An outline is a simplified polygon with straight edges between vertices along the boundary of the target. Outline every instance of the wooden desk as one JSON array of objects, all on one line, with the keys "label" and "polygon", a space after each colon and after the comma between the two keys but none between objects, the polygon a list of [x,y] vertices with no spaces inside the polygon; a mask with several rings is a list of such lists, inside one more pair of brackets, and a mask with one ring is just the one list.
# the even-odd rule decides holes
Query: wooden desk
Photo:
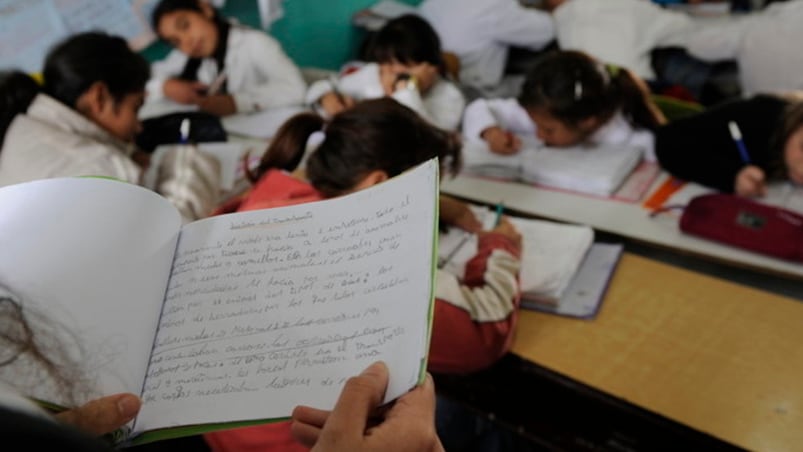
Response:
[{"label": "wooden desk", "polygon": [[521,357],[693,428],[750,450],[799,450],[803,438],[803,304],[790,299],[702,275],[625,253],[614,277],[598,317],[592,321],[577,320],[527,311],[522,312],[513,352]]},{"label": "wooden desk", "polygon": [[[645,243],[757,271],[795,278],[803,277],[803,264],[785,261],[683,234],[678,227],[678,217],[670,214],[649,218],[649,212],[638,203],[629,203],[537,188],[526,184],[501,182],[461,176],[454,179],[443,179],[442,192],[473,202],[494,205],[502,201],[508,209],[526,215],[573,223],[589,225],[597,230]],[[661,179],[660,177],[649,191],[654,190]]]}]

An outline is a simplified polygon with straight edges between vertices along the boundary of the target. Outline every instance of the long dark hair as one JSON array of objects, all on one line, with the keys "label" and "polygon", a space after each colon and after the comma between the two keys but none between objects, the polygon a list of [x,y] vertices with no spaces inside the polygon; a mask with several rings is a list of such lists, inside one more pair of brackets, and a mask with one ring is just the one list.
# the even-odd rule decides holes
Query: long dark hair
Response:
[{"label": "long dark hair", "polygon": [[[200,13],[204,13],[204,10],[199,2],[204,0],[162,0],[153,8],[151,15],[151,23],[152,29],[156,32],[158,29],[158,25],[161,19],[167,14],[178,11],[187,10]],[[213,12],[213,16],[212,20],[217,21],[224,21],[224,20],[219,11],[210,4],[209,6]]]},{"label": "long dark hair", "polygon": [[786,144],[790,137],[803,126],[803,101],[796,99],[792,99],[784,110],[783,121],[776,130],[770,142],[771,156],[768,166],[768,179],[785,179],[788,170],[784,156],[784,152]]},{"label": "long dark hair", "polygon": [[[100,32],[88,32],[74,35],[59,43],[49,51],[45,61],[43,73],[44,82],[41,91],[68,106],[74,109],[79,98],[96,82],[103,82],[115,101],[120,101],[127,95],[143,91],[150,76],[150,65],[142,56],[131,50],[126,41],[119,37]],[[0,97],[4,101],[0,131],[4,135],[13,117],[27,110],[36,93],[41,88],[29,77],[19,72],[11,72],[0,85]]]},{"label": "long dark hair", "polygon": [[376,34],[369,43],[368,52],[369,59],[379,63],[387,63],[395,61],[405,64],[429,63],[437,67],[442,74],[445,69],[440,40],[436,32],[428,21],[415,14],[406,14],[388,21]]},{"label": "long dark hair", "polygon": [[633,127],[655,130],[663,121],[656,108],[652,104],[645,86],[629,71],[623,68],[601,64],[586,54],[578,51],[553,51],[540,58],[527,74],[518,100],[521,106],[528,110],[543,111],[572,128],[576,128],[583,120],[594,117],[599,119],[601,124],[607,122],[620,109]]},{"label": "long dark hair", "polygon": [[456,134],[435,128],[413,111],[388,97],[360,102],[352,108],[334,116],[327,125],[321,117],[311,113],[304,113],[294,116],[281,127],[265,154],[252,180],[256,180],[271,168],[295,169],[306,151],[307,141],[313,132],[323,129],[325,137],[322,143],[308,158],[306,164],[306,175],[314,187],[326,197],[337,196],[349,191],[363,178],[372,171],[382,170],[392,177],[416,165],[437,156],[443,168],[455,175],[460,167],[460,141]]}]

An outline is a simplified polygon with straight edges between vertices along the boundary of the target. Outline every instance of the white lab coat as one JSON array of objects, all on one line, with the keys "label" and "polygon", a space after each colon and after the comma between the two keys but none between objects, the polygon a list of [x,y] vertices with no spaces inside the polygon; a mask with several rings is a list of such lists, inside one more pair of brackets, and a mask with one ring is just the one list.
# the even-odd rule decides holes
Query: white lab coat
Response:
[{"label": "white lab coat", "polygon": [[[467,140],[481,140],[481,133],[486,129],[493,126],[497,126],[519,135],[535,137],[537,131],[535,123],[531,120],[525,109],[513,98],[505,99],[478,99],[470,103],[464,113],[462,133]],[[654,135],[651,131],[644,129],[636,129],[627,121],[620,111],[614,115],[607,123],[603,125],[588,138],[588,143],[603,145],[620,145],[644,149],[644,159],[652,162],[656,161],[655,154],[655,142]]]},{"label": "white lab coat", "polygon": [[[461,91],[450,81],[440,77],[423,96],[417,89],[400,89],[393,93],[391,97],[415,111],[426,120],[438,127],[447,130],[457,130],[460,123],[465,105],[465,99]],[[385,96],[384,90],[381,83],[379,65],[375,63],[367,63],[355,71],[341,77],[335,81],[325,80],[320,80],[312,84],[307,93],[306,100],[309,105],[315,105],[323,95],[333,90],[334,82],[339,92],[353,98],[357,101],[379,98]]]},{"label": "white lab coat", "polygon": [[539,51],[555,39],[555,29],[552,19],[548,13],[535,9],[522,7],[516,0],[424,0],[419,7],[420,14],[429,21],[440,37],[443,49],[457,55],[460,60],[460,83],[482,90],[495,87],[499,84],[502,78],[510,45]]},{"label": "white lab coat", "polygon": [[766,10],[743,17],[735,17],[729,20],[706,23],[699,27],[689,36],[688,49],[690,54],[707,61],[736,60],[738,64],[740,80],[744,97],[748,97],[758,93],[780,93],[803,89],[803,53],[800,48],[803,38],[803,0],[792,0],[787,2],[772,4]]},{"label": "white lab coat", "polygon": [[[278,41],[261,31],[233,24],[229,32],[225,62],[228,93],[233,96],[238,113],[247,113],[271,108],[302,105],[306,86],[300,71],[293,61],[285,54]],[[165,59],[152,65],[152,79],[147,83],[148,102],[164,99],[163,85],[166,80],[179,75],[186,63],[187,56],[175,48]],[[198,80],[210,85],[218,76],[217,64],[213,58],[205,58],[198,69]]]},{"label": "white lab coat", "polygon": [[628,68],[643,79],[651,80],[656,77],[651,65],[650,54],[653,49],[660,47],[685,47],[687,35],[693,26],[693,20],[685,13],[667,10],[649,1],[643,0],[568,0],[553,11],[557,32],[557,39],[559,47],[564,50],[580,50],[601,61]]}]

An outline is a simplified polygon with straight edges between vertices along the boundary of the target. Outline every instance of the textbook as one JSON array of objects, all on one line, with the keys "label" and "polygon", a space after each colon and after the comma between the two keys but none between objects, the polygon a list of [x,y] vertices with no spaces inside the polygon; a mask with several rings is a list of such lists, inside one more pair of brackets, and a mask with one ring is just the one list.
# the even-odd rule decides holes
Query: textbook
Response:
[{"label": "textbook", "polygon": [[[435,159],[376,186],[337,198],[295,206],[222,215],[182,225],[179,213],[166,199],[142,187],[106,178],[57,178],[0,188],[0,285],[21,302],[29,319],[47,321],[39,339],[66,352],[70,362],[80,363],[71,381],[88,390],[76,403],[119,392],[139,393],[144,403],[138,416],[116,439],[123,444],[139,444],[162,439],[288,418],[297,404],[332,409],[346,380],[380,359],[387,364],[391,375],[384,401],[391,401],[424,381],[432,316],[438,213],[438,164]],[[0,380],[12,383],[21,393],[60,407],[71,403],[51,381],[37,378],[25,359],[0,367]]]},{"label": "textbook", "polygon": [[518,153],[511,155],[502,155],[491,152],[486,142],[478,140],[466,140],[463,149],[463,174],[505,180],[524,182],[547,187],[606,197],[611,196],[622,184],[642,160],[643,149],[623,146],[584,145],[562,148],[547,147],[532,139],[521,136],[522,140],[522,148]]},{"label": "textbook", "polygon": [[[559,223],[550,221],[515,217],[507,217],[522,235],[522,254],[520,276],[522,298],[547,305],[557,305],[560,301],[594,241],[594,231],[590,226]],[[478,236],[454,227],[439,236],[439,267],[448,272],[460,276],[465,273],[465,265],[478,251]],[[483,225],[485,230],[491,229],[495,220],[495,212],[485,207],[471,206],[472,210]]]}]

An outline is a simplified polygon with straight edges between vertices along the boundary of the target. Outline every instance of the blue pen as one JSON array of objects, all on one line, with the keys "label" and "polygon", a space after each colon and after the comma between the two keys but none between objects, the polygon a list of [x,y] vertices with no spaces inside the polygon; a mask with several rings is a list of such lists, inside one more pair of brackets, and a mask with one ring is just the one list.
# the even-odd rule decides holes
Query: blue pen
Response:
[{"label": "blue pen", "polygon": [[190,126],[190,122],[189,118],[184,118],[180,125],[180,144],[188,144],[189,140]]},{"label": "blue pen", "polygon": [[494,224],[494,227],[498,226],[500,223],[502,216],[504,208],[504,204],[501,202],[497,204],[496,209],[496,216]]},{"label": "blue pen", "polygon": [[741,132],[738,126],[733,120],[728,123],[729,130],[732,138],[736,144],[742,160],[746,165],[751,163],[749,155],[746,147],[743,140]]}]

